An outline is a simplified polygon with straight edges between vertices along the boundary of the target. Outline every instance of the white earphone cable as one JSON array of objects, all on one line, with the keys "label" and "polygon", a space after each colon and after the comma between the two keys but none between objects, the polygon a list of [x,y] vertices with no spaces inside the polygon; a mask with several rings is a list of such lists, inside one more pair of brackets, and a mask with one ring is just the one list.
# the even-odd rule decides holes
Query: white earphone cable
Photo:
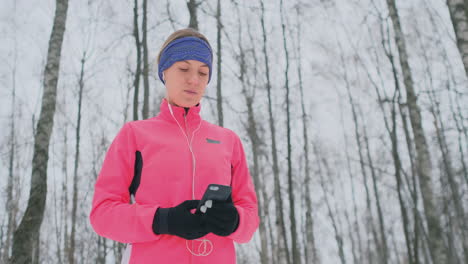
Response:
[{"label": "white earphone cable", "polygon": [[[206,256],[210,255],[213,250],[213,244],[210,240],[206,239],[196,239],[192,241],[191,249],[188,244],[190,242],[186,239],[186,248],[192,255],[197,256]],[[196,161],[194,153],[192,147],[193,138],[195,137],[195,133],[200,129],[202,121],[201,118],[197,129],[192,132],[192,136],[189,142],[188,136],[183,130],[181,126],[177,120],[174,116],[172,108],[170,103],[168,101],[168,106],[171,114],[174,120],[175,120],[181,131],[184,135],[187,141],[188,146],[192,156],[192,162],[193,166],[192,167],[192,199],[195,199],[195,175]],[[201,253],[195,253],[193,249],[194,245],[194,241],[198,241],[201,242],[198,248],[198,252],[203,252]],[[210,251],[206,252],[207,243],[209,246],[209,250]]]}]

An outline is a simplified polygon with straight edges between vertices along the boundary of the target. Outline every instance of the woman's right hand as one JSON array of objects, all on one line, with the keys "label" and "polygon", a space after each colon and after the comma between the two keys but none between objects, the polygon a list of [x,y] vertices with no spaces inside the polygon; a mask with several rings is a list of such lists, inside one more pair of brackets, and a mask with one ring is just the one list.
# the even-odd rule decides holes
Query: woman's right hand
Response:
[{"label": "woman's right hand", "polygon": [[201,216],[191,213],[191,209],[196,209],[199,202],[199,200],[186,200],[177,206],[168,208],[157,208],[153,222],[153,232],[156,234],[169,234],[178,236],[188,240],[198,239],[208,234]]}]

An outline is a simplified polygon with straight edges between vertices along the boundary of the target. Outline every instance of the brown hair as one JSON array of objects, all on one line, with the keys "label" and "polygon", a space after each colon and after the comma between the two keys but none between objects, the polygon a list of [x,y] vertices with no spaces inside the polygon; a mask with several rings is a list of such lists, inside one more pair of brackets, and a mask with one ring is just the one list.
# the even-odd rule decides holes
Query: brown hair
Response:
[{"label": "brown hair", "polygon": [[168,37],[162,46],[158,54],[157,60],[158,64],[159,64],[162,51],[165,49],[168,44],[177,39],[190,36],[199,38],[205,41],[210,47],[211,49],[211,46],[207,38],[202,34],[196,30],[191,28],[184,28],[186,29],[181,29],[174,32]]}]

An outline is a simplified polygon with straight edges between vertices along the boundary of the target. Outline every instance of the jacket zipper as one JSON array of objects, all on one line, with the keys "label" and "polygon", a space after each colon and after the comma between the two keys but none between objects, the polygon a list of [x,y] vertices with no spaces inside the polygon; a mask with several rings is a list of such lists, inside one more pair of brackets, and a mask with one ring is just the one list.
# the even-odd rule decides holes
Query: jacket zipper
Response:
[{"label": "jacket zipper", "polygon": [[189,139],[190,140],[187,128],[187,124],[186,113],[184,113],[184,117],[185,127],[185,132],[187,136]]},{"label": "jacket zipper", "polygon": [[[187,121],[186,117],[187,113],[185,112],[184,114],[185,130],[187,137],[188,139],[189,137],[189,136],[187,128]],[[195,166],[194,161],[193,150],[189,142],[189,148],[191,152],[192,156],[192,166]],[[192,199],[195,199],[194,194],[194,184],[193,180],[194,180],[192,177]],[[190,264],[193,264],[194,260],[193,259],[193,254],[190,254]],[[191,241],[191,245],[193,249],[193,241]],[[193,173],[192,176],[193,177],[194,177]],[[190,140],[189,141],[190,143]]]}]

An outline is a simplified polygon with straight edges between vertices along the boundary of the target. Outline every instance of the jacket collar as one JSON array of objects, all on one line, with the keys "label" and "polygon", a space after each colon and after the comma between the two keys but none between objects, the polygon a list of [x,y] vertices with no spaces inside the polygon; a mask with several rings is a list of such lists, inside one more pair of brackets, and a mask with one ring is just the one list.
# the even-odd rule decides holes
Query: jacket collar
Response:
[{"label": "jacket collar", "polygon": [[[185,121],[188,124],[192,124],[196,123],[198,125],[201,119],[200,113],[201,107],[201,103],[199,103],[195,106],[187,108],[173,105],[171,105],[173,114],[181,126],[185,127]],[[169,108],[169,104],[166,98],[163,99],[160,105],[160,111],[159,116],[163,119],[170,122],[177,123],[172,116]]]}]

